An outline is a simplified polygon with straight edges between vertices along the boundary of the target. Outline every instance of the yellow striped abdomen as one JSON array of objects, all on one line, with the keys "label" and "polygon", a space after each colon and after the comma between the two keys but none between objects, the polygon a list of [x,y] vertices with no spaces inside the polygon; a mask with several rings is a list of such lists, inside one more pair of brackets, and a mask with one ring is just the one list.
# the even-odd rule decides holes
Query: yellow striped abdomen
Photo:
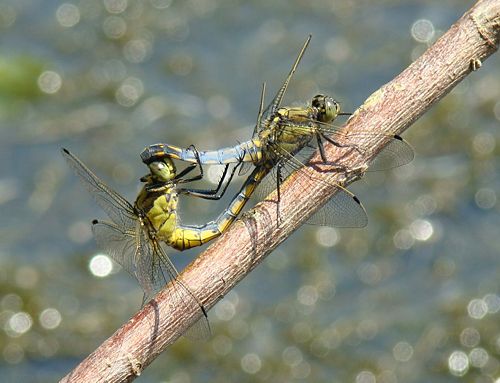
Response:
[{"label": "yellow striped abdomen", "polygon": [[178,225],[169,233],[169,237],[161,240],[163,240],[172,247],[179,250],[184,250],[201,245],[218,237],[229,228],[243,208],[261,181],[270,170],[262,166],[255,169],[247,179],[238,193],[233,199],[225,210],[220,215],[217,219],[201,226]]}]

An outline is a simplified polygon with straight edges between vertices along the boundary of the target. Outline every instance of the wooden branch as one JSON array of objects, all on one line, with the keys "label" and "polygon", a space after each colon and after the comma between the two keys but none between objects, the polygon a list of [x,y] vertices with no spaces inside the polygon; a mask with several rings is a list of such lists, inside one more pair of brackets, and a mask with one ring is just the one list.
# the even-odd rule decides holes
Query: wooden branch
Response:
[{"label": "wooden branch", "polygon": [[[482,0],[466,13],[423,55],[392,81],[373,93],[351,118],[344,129],[351,133],[373,131],[400,134],[437,101],[445,95],[468,74],[479,67],[481,62],[498,49],[500,30],[500,0]],[[335,191],[318,182],[311,183],[305,194],[303,178],[299,183],[293,175],[283,186],[279,207],[282,220],[278,225],[276,221],[276,206],[273,195],[246,214],[219,240],[198,257],[182,274],[182,280],[208,309],[227,293],[310,216],[315,209],[332,196]],[[132,380],[177,338],[175,334],[197,320],[195,312],[180,312],[179,306],[169,293],[167,285],[157,296],[61,381],[64,382],[120,382]],[[344,151],[330,145],[325,148],[329,159],[338,159],[351,168],[361,167],[382,149],[384,142],[375,135],[371,137],[359,136],[362,140],[356,143],[361,147],[374,149],[362,157],[355,151],[346,156]],[[351,174],[350,178],[341,172],[322,172],[321,165],[319,169],[307,168],[308,172],[331,183],[349,184],[355,177]]]}]

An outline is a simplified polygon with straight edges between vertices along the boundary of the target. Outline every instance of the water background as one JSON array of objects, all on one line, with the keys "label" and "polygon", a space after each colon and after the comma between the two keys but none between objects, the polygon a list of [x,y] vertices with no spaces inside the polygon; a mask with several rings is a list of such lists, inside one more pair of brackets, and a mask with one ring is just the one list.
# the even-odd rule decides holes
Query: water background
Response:
[{"label": "water background", "polygon": [[[142,294],[137,283],[117,267],[104,279],[91,272],[91,261],[99,252],[90,234],[90,220],[105,217],[66,165],[58,150],[67,146],[112,187],[132,201],[138,191],[138,178],[147,172],[138,155],[146,145],[158,142],[209,149],[230,145],[249,138],[256,116],[261,83],[266,80],[269,95],[279,87],[307,34],[313,34],[312,41],[285,98],[285,104],[302,103],[320,91],[334,96],[346,111],[354,111],[372,92],[401,72],[472,5],[464,1],[310,1],[165,0],[5,1],[0,1],[0,374],[3,381],[52,382],[65,375],[139,309]],[[363,230],[302,227],[208,313],[214,332],[209,342],[177,341],[140,376],[141,382],[384,382],[498,382],[500,378],[500,260],[499,170],[500,62],[497,54],[489,59],[404,134],[418,153],[414,162],[404,168],[371,174],[351,187],[366,206],[371,223]],[[181,204],[183,223],[202,223],[214,218],[226,204],[191,200]],[[180,269],[192,260],[202,249],[170,254]]]}]

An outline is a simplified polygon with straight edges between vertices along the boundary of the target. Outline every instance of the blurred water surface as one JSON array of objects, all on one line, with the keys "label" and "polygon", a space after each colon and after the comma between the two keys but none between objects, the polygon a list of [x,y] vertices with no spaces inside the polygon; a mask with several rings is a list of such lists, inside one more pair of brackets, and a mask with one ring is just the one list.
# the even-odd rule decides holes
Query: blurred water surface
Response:
[{"label": "blurred water surface", "polygon": [[[319,91],[334,95],[348,112],[354,110],[366,97],[405,68],[472,5],[464,1],[322,1],[154,0],[0,1],[0,217],[0,374],[5,381],[53,382],[67,373],[137,310],[142,299],[138,284],[100,255],[91,237],[90,220],[105,217],[68,169],[58,150],[67,146],[120,193],[133,200],[138,189],[138,179],[147,171],[138,158],[143,147],[159,141],[207,149],[230,145],[249,137],[257,112],[260,85],[264,80],[273,93],[280,84],[308,33],[314,37],[285,98],[285,104],[306,101]],[[298,231],[209,313],[214,335],[209,342],[178,341],[139,377],[142,382],[286,382],[290,381],[380,383],[411,382],[500,382],[500,250],[499,179],[500,64],[493,56],[404,134],[418,152],[415,162],[401,169],[370,175],[352,187],[367,208],[371,223],[363,230],[305,227]],[[226,203],[211,203],[183,199],[181,207],[185,223],[201,223],[214,218]],[[201,249],[171,255],[179,267],[185,266]]]}]

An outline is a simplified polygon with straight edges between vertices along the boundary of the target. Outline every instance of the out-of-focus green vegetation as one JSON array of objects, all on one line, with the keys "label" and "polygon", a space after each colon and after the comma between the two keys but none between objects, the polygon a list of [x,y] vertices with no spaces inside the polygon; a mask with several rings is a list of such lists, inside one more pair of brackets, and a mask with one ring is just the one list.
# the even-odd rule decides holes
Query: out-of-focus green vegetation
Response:
[{"label": "out-of-focus green vegetation", "polygon": [[43,64],[28,56],[7,57],[0,57],[0,97],[4,98],[7,100],[13,99],[30,100],[42,95],[37,84],[37,80],[42,72]]}]

